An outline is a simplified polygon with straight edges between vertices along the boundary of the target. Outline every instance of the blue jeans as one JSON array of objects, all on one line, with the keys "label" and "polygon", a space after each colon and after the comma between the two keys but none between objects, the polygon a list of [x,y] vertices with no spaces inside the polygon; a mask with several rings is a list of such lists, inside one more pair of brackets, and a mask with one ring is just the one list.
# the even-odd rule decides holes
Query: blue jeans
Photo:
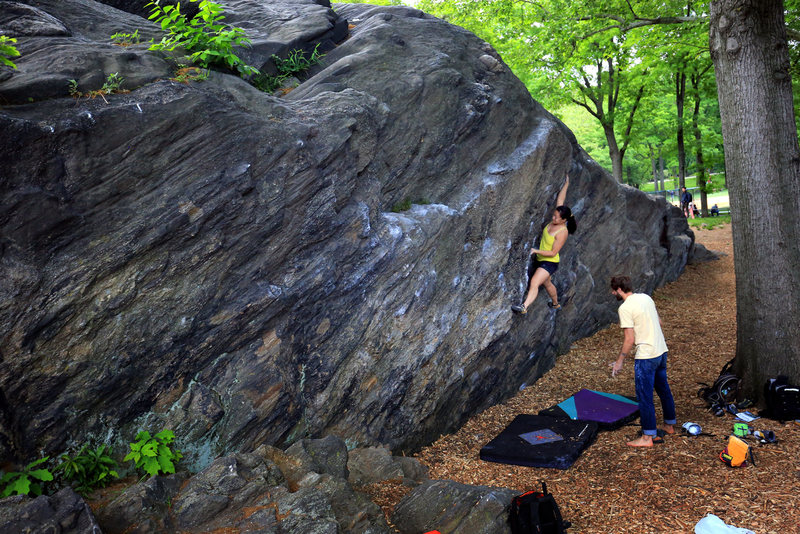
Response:
[{"label": "blue jeans", "polygon": [[667,379],[667,351],[660,356],[648,359],[636,359],[634,364],[635,378],[635,387],[640,413],[640,417],[643,434],[653,436],[657,435],[657,426],[653,395],[654,388],[660,398],[665,424],[672,425],[676,424],[676,416],[674,400]]}]

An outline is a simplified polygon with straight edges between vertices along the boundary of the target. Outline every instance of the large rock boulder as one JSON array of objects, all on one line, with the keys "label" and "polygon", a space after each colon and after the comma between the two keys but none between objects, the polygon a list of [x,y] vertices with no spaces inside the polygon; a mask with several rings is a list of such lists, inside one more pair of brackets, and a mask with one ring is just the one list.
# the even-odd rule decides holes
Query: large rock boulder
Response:
[{"label": "large rock boulder", "polygon": [[[303,440],[303,450],[293,446],[281,453],[283,460],[279,463],[272,461],[277,450],[266,445],[249,454],[239,453],[216,459],[207,467],[180,485],[176,477],[157,477],[131,486],[109,503],[101,505],[98,512],[99,524],[107,534],[136,532],[140,534],[153,533],[232,531],[237,532],[268,532],[278,534],[289,534],[298,532],[380,534],[388,533],[389,529],[381,509],[364,494],[355,490],[342,475],[345,471],[329,462],[324,464],[308,460],[308,451],[330,451],[345,448],[344,441],[329,435],[323,440]],[[347,452],[342,461],[347,462]]]},{"label": "large rock boulder", "polygon": [[509,508],[513,497],[519,493],[509,489],[467,485],[447,480],[429,480],[416,487],[399,502],[392,515],[392,522],[402,534],[412,534],[437,530],[443,534],[469,533],[474,534],[504,534],[512,532],[508,523]]},{"label": "large rock boulder", "polygon": [[[263,93],[234,75],[217,72],[206,81],[183,84],[167,79],[173,61],[142,47],[122,51],[107,40],[114,32],[158,33],[143,17],[89,0],[39,0],[13,3],[30,12],[31,32],[5,21],[3,31],[19,39],[18,71],[5,70],[0,86],[0,312],[0,457],[25,457],[38,450],[58,452],[91,436],[126,445],[140,428],[172,427],[191,467],[207,467],[217,456],[267,443],[284,447],[305,437],[342,434],[350,445],[387,445],[394,450],[416,448],[539,378],[572,343],[615,320],[616,304],[605,287],[613,272],[631,273],[639,290],[648,291],[679,276],[693,245],[693,235],[677,209],[616,182],[581,150],[571,132],[535,102],[490,46],[469,33],[408,7],[322,6],[315,31],[286,31],[282,47],[313,47],[350,24],[349,36],[308,73],[308,79],[283,99]],[[520,299],[527,281],[526,262],[568,170],[572,179],[568,197],[579,222],[554,279],[565,306],[556,314],[538,300],[524,319],[513,315],[508,306]],[[66,94],[69,78],[89,90],[118,69],[130,81],[129,93],[77,100]],[[228,1],[232,20],[263,26],[281,10],[271,2]],[[265,44],[246,51],[252,64],[266,64],[274,47]],[[265,31],[252,36],[262,45],[273,37]]]}]

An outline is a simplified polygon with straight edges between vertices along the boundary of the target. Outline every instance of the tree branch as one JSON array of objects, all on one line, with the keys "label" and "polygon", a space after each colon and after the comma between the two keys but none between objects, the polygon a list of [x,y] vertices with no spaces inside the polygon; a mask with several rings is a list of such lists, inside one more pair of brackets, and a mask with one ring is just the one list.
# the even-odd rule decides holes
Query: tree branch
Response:
[{"label": "tree branch", "polygon": [[600,118],[597,113],[596,111],[592,110],[590,106],[589,106],[584,102],[578,100],[574,98],[571,98],[571,101],[587,110],[590,114],[599,120]]}]

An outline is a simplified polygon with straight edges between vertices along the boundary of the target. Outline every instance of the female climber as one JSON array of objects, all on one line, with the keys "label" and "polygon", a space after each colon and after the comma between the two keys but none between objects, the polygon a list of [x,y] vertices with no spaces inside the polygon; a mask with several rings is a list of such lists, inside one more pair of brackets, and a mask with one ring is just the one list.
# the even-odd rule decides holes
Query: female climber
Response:
[{"label": "female climber", "polygon": [[563,205],[569,184],[569,174],[567,173],[566,180],[558,195],[555,208],[550,222],[543,230],[538,249],[534,247],[531,251],[531,255],[536,255],[534,263],[534,272],[531,278],[525,299],[522,304],[512,305],[512,310],[517,313],[524,314],[537,297],[539,288],[542,284],[552,301],[547,305],[554,309],[559,309],[557,290],[551,280],[551,275],[557,270],[560,259],[559,252],[565,243],[568,235],[575,232],[577,224],[570,208]]}]

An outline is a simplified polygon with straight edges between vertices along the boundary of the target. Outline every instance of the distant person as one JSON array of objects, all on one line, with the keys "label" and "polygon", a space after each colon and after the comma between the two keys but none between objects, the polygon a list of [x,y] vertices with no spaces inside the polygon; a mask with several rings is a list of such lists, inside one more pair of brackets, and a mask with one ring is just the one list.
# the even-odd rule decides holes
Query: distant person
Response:
[{"label": "distant person", "polygon": [[638,400],[642,430],[642,435],[637,439],[627,443],[629,447],[649,447],[656,443],[663,442],[663,438],[659,438],[653,396],[654,388],[660,399],[664,418],[663,432],[670,434],[675,433],[676,415],[674,401],[667,378],[667,357],[668,351],[661,327],[660,319],[652,298],[642,293],[633,293],[630,277],[625,276],[614,276],[609,283],[613,293],[618,300],[623,302],[618,309],[620,324],[624,334],[624,339],[621,351],[616,361],[610,364],[612,378],[621,371],[625,360],[635,347],[634,375],[636,396]]},{"label": "distant person", "polygon": [[689,210],[689,205],[693,199],[691,192],[687,191],[685,186],[681,188],[682,193],[680,199],[681,205],[681,209],[684,213],[685,217],[690,217]]},{"label": "distant person", "polygon": [[712,207],[710,211],[711,216],[719,216],[719,209],[717,204],[715,203]]},{"label": "distant person", "polygon": [[699,215],[699,211],[695,203],[691,202],[689,204],[689,210],[690,216],[692,219]]},{"label": "distant person", "polygon": [[557,197],[556,206],[549,223],[543,230],[538,248],[531,249],[530,255],[535,255],[534,269],[525,298],[522,303],[511,306],[512,311],[521,314],[527,313],[527,309],[534,301],[538,294],[539,287],[543,285],[552,301],[547,305],[554,309],[561,309],[558,300],[557,290],[551,280],[551,276],[558,268],[560,259],[559,252],[566,242],[568,234],[575,233],[577,226],[576,221],[569,207],[564,204],[569,183],[569,177],[567,173],[566,180]]}]

